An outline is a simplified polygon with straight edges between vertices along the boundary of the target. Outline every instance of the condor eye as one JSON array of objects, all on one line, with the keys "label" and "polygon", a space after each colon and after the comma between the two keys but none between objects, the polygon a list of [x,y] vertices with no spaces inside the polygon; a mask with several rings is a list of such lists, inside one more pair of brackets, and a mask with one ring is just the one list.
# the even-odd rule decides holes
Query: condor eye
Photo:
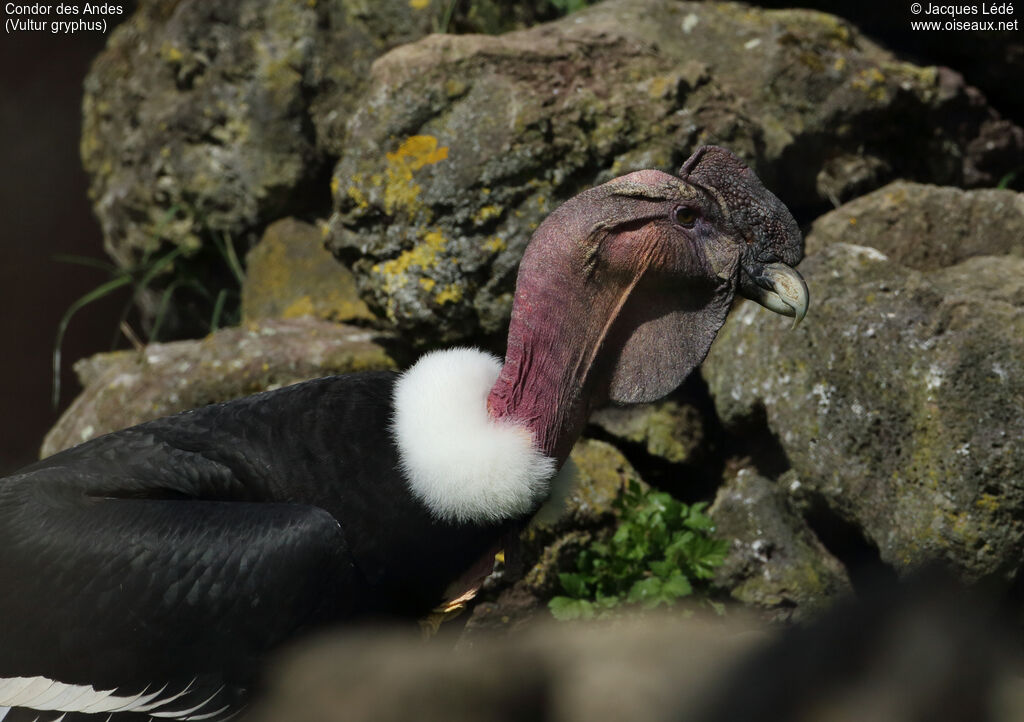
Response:
[{"label": "condor eye", "polygon": [[697,218],[697,212],[692,208],[684,206],[679,206],[673,210],[672,218],[675,223],[686,228],[692,227]]}]

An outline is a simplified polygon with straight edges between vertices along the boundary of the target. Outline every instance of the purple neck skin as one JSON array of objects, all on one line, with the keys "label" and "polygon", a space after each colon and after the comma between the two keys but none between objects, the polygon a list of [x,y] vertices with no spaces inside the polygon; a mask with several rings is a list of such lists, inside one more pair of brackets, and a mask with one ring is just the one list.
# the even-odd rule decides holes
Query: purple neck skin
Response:
[{"label": "purple neck skin", "polygon": [[519,279],[509,332],[505,364],[488,397],[488,411],[495,420],[508,419],[530,430],[539,449],[561,466],[581,432],[592,409],[608,400],[611,367],[601,360],[609,356],[602,347],[610,324],[616,315],[623,296],[607,292],[599,293],[591,286],[580,287],[580,271],[573,269],[573,261],[547,244],[538,244],[540,248],[528,250]]}]

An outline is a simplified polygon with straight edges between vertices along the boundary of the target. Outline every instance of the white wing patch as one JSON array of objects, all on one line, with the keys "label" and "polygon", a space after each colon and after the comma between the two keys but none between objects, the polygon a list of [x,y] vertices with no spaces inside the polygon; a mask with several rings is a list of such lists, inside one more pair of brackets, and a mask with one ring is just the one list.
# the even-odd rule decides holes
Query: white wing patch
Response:
[{"label": "white wing patch", "polygon": [[0,722],[4,719],[12,707],[22,707],[40,711],[73,712],[93,714],[130,712],[148,714],[154,717],[183,720],[207,720],[227,712],[229,705],[221,706],[215,709],[203,709],[221,693],[223,686],[198,704],[186,709],[173,710],[165,709],[172,703],[190,692],[192,684],[177,692],[168,691],[166,685],[153,692],[146,690],[136,695],[118,695],[115,689],[99,690],[92,686],[67,684],[40,676],[28,677],[0,678]]},{"label": "white wing patch", "polygon": [[394,434],[409,488],[438,519],[455,522],[495,522],[529,513],[548,493],[550,480],[555,472],[555,461],[535,447],[532,433],[522,426],[492,419],[487,410],[487,397],[501,369],[500,360],[478,349],[458,348],[426,354],[400,377],[394,389]]}]

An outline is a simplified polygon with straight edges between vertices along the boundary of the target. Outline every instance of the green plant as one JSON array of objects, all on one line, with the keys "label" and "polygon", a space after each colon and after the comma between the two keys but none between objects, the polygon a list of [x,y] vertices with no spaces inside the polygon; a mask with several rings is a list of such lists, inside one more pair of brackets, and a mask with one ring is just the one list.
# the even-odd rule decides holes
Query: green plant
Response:
[{"label": "green plant", "polygon": [[1004,175],[997,184],[995,188],[1002,189],[1009,189],[1016,180],[1022,169],[1021,168],[1009,172]]},{"label": "green plant", "polygon": [[593,0],[549,0],[552,6],[553,6],[559,11],[564,14],[569,14],[582,9],[592,4]]},{"label": "green plant", "polygon": [[713,523],[705,513],[706,503],[687,505],[662,492],[642,490],[637,482],[631,480],[626,491],[615,504],[621,516],[617,528],[611,535],[592,542],[577,558],[576,571],[558,575],[565,594],[549,600],[549,609],[556,618],[564,620],[607,616],[623,604],[649,609],[662,605],[670,606],[693,593],[694,586],[711,579],[715,568],[721,564],[728,548],[727,542],[712,538]]},{"label": "green plant", "polygon": [[[206,326],[211,333],[223,325],[237,321],[237,307],[244,278],[244,271],[231,239],[225,236],[212,239],[212,252],[202,250],[189,252],[182,246],[177,246],[161,254],[147,253],[135,265],[125,268],[93,258],[63,255],[54,257],[58,261],[83,265],[105,271],[111,278],[77,299],[69,306],[59,321],[52,356],[52,403],[56,408],[60,394],[60,375],[62,342],[71,319],[82,308],[112,294],[122,287],[131,287],[133,293],[122,308],[111,346],[116,345],[117,333],[126,329],[126,320],[131,309],[141,294],[151,289],[156,279],[161,279],[159,302],[146,340],[151,343],[158,340],[175,293],[188,287],[211,308]],[[222,287],[213,292],[199,270],[205,265],[219,263],[225,264],[237,288]],[[173,208],[168,211],[168,220],[178,209]]]}]

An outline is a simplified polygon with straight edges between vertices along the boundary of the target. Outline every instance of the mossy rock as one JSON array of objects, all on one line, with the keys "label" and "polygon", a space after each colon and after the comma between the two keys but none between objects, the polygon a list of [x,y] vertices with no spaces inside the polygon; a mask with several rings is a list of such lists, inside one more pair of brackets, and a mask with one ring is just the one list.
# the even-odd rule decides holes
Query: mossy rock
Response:
[{"label": "mossy rock", "polygon": [[979,255],[1010,255],[1024,257],[1024,195],[1011,190],[991,189],[966,190],[958,188],[897,181],[848,203],[816,220],[807,238],[806,253],[813,254],[836,242],[870,245],[897,263],[923,272],[950,266]]},{"label": "mossy rock", "polygon": [[[985,578],[1015,579],[1021,568],[1024,537],[1024,303],[1024,257],[994,239],[991,246],[971,249],[972,258],[954,251],[958,226],[930,227],[918,235],[902,237],[892,250],[927,270],[904,266],[870,245],[874,235],[856,236],[860,223],[847,225],[846,242],[809,240],[819,251],[806,257],[800,268],[810,288],[811,304],[807,319],[796,329],[751,304],[742,304],[725,324],[702,369],[724,424],[739,431],[765,421],[809,494],[837,516],[854,525],[879,551],[882,560],[902,572],[938,558],[969,580]],[[930,211],[908,202],[902,212],[927,218]],[[947,259],[952,265],[937,268],[930,259]]]},{"label": "mossy rock", "polygon": [[270,320],[221,330],[201,340],[152,344],[139,351],[122,351],[94,356],[74,365],[84,389],[45,437],[40,455],[47,456],[100,435],[160,417],[326,375],[395,368],[395,363],[378,341],[382,336],[366,330],[307,318],[284,320]]},{"label": "mossy rock", "polygon": [[730,542],[730,550],[723,565],[716,572],[715,583],[738,601],[763,609],[771,618],[781,620],[804,620],[821,611],[842,596],[852,591],[849,577],[843,566],[820,542],[790,500],[787,486],[772,481],[744,467],[722,485],[709,512],[716,525],[716,536]]},{"label": "mossy rock", "polygon": [[697,407],[671,398],[656,403],[627,406],[609,406],[594,413],[588,421],[618,441],[638,447],[647,454],[670,463],[692,463],[702,450],[705,438],[703,420]]},{"label": "mossy rock", "polygon": [[[361,292],[372,308],[413,341],[426,345],[457,342],[501,332],[508,318],[518,263],[532,232],[553,208],[587,187],[644,167],[673,172],[697,145],[710,142],[729,145],[798,213],[871,190],[896,177],[955,184],[991,184],[1024,161],[1024,131],[998,118],[980,96],[949,71],[901,62],[836,17],[804,10],[766,11],[732,3],[690,3],[671,0],[608,0],[558,21],[497,37],[433,35],[392,50],[374,62],[364,99],[348,120],[345,151],[333,171],[329,245],[356,273]],[[1001,153],[978,150],[995,143]]]},{"label": "mossy rock", "polygon": [[246,256],[246,274],[242,289],[242,322],[271,318],[293,318],[308,316],[338,322],[372,322],[377,319],[358,296],[353,275],[324,248],[322,234],[316,226],[289,218],[270,224],[259,243]]}]

